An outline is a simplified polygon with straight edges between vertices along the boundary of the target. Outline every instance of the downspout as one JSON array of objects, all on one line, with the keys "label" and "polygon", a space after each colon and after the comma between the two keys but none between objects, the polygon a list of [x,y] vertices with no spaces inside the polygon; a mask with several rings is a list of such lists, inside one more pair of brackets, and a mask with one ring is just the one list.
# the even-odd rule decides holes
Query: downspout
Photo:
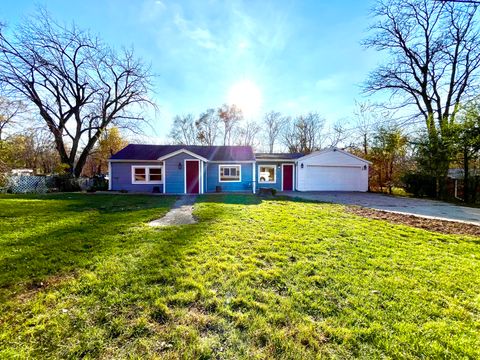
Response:
[{"label": "downspout", "polygon": [[163,183],[163,194],[166,194],[166,161],[163,161],[162,175],[163,179],[162,177]]},{"label": "downspout", "polygon": [[206,161],[204,167],[205,168],[204,171],[204,183],[205,189],[204,189],[208,194],[208,164]]},{"label": "downspout", "polygon": [[112,189],[112,175],[111,166],[111,162],[109,159],[108,164],[108,174],[109,178],[108,185],[108,190],[111,191]]},{"label": "downspout", "polygon": [[256,162],[252,162],[252,184],[253,194],[257,193],[256,192]]}]

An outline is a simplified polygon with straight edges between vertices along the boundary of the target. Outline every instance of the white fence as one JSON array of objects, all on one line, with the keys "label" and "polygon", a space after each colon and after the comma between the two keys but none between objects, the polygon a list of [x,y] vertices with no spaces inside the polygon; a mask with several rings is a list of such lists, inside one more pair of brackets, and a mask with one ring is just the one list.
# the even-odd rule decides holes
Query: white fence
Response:
[{"label": "white fence", "polygon": [[14,193],[46,193],[49,188],[48,183],[51,182],[51,178],[44,176],[23,176],[10,176],[7,181],[7,191]]}]

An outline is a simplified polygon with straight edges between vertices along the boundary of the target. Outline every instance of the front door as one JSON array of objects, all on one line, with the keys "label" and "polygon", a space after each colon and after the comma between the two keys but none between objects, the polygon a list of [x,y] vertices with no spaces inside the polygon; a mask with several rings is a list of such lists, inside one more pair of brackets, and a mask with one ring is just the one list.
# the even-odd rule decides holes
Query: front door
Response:
[{"label": "front door", "polygon": [[283,164],[282,169],[283,167],[283,172],[282,179],[283,183],[282,190],[285,191],[292,191],[293,189],[293,183],[294,165],[292,164]]},{"label": "front door", "polygon": [[186,185],[186,193],[194,194],[198,194],[199,192],[199,172],[200,162],[197,160],[186,160],[186,173],[185,177]]}]

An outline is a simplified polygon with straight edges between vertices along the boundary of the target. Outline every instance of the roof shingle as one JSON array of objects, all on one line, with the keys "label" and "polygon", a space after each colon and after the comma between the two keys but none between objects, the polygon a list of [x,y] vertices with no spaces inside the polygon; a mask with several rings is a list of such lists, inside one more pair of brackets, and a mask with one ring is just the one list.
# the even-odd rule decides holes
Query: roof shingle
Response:
[{"label": "roof shingle", "polygon": [[300,153],[255,153],[255,156],[257,160],[278,160],[283,159],[294,160],[304,156],[304,154]]},{"label": "roof shingle", "polygon": [[249,146],[214,146],[170,145],[156,145],[130,144],[129,145],[110,157],[111,160],[155,160],[169,154],[183,149],[196,154],[210,161],[254,161],[255,159],[252,148]]}]

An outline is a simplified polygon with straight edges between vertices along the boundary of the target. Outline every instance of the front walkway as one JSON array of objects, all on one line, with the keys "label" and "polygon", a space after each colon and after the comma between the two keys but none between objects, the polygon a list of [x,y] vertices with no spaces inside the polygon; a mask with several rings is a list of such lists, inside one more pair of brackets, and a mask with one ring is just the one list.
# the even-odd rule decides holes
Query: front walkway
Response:
[{"label": "front walkway", "polygon": [[193,206],[197,197],[193,195],[185,195],[175,202],[175,203],[169,212],[163,217],[159,219],[149,222],[149,225],[153,227],[157,227],[173,225],[178,225],[193,224],[197,222],[192,213],[193,211]]},{"label": "front walkway", "polygon": [[352,192],[283,192],[282,194],[309,200],[350,205],[356,205],[374,209],[435,219],[462,222],[480,225],[480,209],[456,205],[440,201],[402,197],[390,196],[381,194]]}]

